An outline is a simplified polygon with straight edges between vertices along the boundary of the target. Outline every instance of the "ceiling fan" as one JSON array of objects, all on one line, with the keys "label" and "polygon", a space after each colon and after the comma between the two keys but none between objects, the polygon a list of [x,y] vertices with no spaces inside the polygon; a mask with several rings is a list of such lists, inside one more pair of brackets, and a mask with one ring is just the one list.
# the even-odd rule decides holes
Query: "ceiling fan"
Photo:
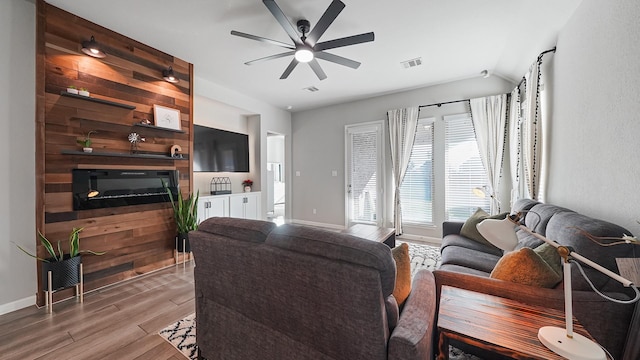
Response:
[{"label": "ceiling fan", "polygon": [[[327,77],[317,60],[321,59],[352,68],[357,69],[362,63],[336,55],[325,52],[325,50],[374,41],[374,32],[365,33],[322,42],[317,42],[344,8],[345,4],[339,0],[333,0],[314,28],[310,29],[310,22],[304,19],[298,20],[295,28],[278,6],[274,0],[262,0],[265,5],[292,40],[293,45],[270,39],[232,30],[230,34],[275,45],[290,50],[286,52],[265,57],[247,62],[246,65],[252,65],[260,62],[295,55],[292,60],[279,79],[286,79],[300,62],[308,64],[321,81]],[[303,35],[299,35],[296,29]]]}]

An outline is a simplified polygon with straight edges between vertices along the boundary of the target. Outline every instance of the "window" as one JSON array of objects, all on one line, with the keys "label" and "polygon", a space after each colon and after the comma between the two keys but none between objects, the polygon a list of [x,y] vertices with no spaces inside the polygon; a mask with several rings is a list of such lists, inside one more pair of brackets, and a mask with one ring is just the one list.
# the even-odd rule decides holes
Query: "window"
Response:
[{"label": "window", "polygon": [[403,223],[414,225],[432,225],[443,220],[466,220],[479,206],[489,213],[489,198],[481,198],[473,195],[473,188],[487,185],[488,181],[479,154],[472,122],[469,114],[443,116],[439,118],[419,118],[414,144],[406,173],[400,188],[403,218]]},{"label": "window", "polygon": [[401,201],[403,222],[422,224],[429,224],[433,223],[433,151],[434,126],[434,118],[428,119],[419,119],[414,143],[407,170],[401,186]]},{"label": "window", "polygon": [[473,188],[486,185],[488,181],[480,156],[471,119],[469,114],[444,116],[445,131],[445,220],[466,220],[479,206],[489,213],[489,197],[481,198],[473,194]]}]

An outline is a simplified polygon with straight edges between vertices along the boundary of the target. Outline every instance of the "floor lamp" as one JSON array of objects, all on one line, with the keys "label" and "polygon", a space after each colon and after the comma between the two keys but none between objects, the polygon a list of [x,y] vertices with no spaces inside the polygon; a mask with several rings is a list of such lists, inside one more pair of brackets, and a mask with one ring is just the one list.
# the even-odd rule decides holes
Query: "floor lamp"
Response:
[{"label": "floor lamp", "polygon": [[519,223],[520,214],[507,216],[504,220],[486,219],[477,225],[478,232],[491,243],[502,250],[511,251],[517,246],[518,240],[515,230],[518,228],[555,247],[563,260],[564,289],[565,305],[565,329],[552,326],[545,326],[539,329],[538,336],[541,343],[554,352],[569,359],[584,360],[606,360],[606,355],[600,345],[581,335],[573,332],[571,272],[570,260],[575,259],[595,269],[617,281],[626,287],[631,287],[635,292],[635,298],[623,303],[632,303],[640,299],[640,293],[632,282],[576,253],[570,248],[559,244],[535,232]]}]

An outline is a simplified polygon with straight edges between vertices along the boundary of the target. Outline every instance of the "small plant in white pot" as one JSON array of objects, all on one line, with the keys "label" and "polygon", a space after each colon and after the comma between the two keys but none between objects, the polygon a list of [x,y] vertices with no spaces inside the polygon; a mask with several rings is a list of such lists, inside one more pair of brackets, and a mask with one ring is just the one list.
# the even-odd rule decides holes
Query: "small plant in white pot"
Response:
[{"label": "small plant in white pot", "polygon": [[87,153],[91,153],[93,149],[91,148],[92,142],[93,141],[89,138],[91,133],[95,133],[98,131],[89,131],[86,136],[82,139],[77,139],[77,143],[82,145],[83,147],[83,151]]},{"label": "small plant in white pot", "polygon": [[69,93],[77,95],[79,92],[77,88],[73,85],[71,85],[67,87],[66,91]]},{"label": "small plant in white pot", "polygon": [[79,95],[89,97],[90,95],[90,91],[89,93],[88,89],[84,88],[80,88],[78,92]]}]

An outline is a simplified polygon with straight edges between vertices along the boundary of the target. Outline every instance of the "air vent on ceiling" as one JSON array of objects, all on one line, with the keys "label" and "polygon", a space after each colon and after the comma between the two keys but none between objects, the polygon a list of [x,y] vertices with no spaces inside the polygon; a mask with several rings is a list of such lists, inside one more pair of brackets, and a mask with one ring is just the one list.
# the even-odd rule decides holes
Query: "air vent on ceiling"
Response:
[{"label": "air vent on ceiling", "polygon": [[309,86],[309,87],[302,89],[310,92],[316,92],[320,90],[317,87],[313,86]]},{"label": "air vent on ceiling", "polygon": [[423,58],[420,57],[416,58],[401,62],[402,67],[405,68],[409,68],[417,66],[422,65],[422,59]]}]

